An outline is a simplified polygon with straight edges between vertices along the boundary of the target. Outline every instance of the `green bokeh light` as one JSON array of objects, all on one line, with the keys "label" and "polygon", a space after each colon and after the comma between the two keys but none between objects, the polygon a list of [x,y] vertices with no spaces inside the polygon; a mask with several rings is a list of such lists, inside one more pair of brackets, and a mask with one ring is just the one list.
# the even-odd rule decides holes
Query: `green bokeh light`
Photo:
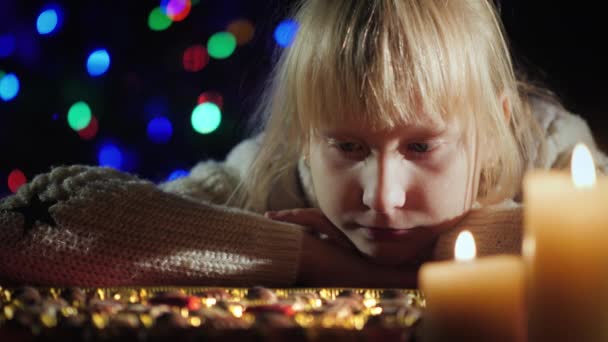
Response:
[{"label": "green bokeh light", "polygon": [[2,79],[6,74],[7,73],[2,70],[0,70],[0,79]]},{"label": "green bokeh light", "polygon": [[209,39],[207,45],[208,52],[210,56],[216,59],[223,59],[227,58],[231,56],[235,50],[237,45],[237,41],[235,37],[232,33],[228,32],[219,32],[212,35]]},{"label": "green bokeh light", "polygon": [[216,130],[219,126],[221,122],[221,112],[219,108],[216,104],[210,102],[206,102],[197,106],[194,110],[191,117],[191,123],[195,131],[201,134],[208,134]]},{"label": "green bokeh light", "polygon": [[151,30],[156,31],[161,31],[166,29],[172,24],[172,20],[165,14],[159,6],[153,9],[150,13],[148,19],[148,25]]},{"label": "green bokeh light", "polygon": [[74,130],[77,131],[81,130],[87,127],[91,121],[91,112],[90,108],[86,102],[80,101],[71,106],[68,112],[68,118],[67,116],[69,126]]}]

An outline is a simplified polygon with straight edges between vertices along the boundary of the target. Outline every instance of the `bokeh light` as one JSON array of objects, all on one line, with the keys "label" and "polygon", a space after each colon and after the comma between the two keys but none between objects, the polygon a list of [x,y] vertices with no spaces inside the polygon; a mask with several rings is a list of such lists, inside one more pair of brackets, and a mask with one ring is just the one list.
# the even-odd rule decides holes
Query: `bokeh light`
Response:
[{"label": "bokeh light", "polygon": [[235,36],[229,32],[219,32],[212,35],[209,39],[207,45],[208,54],[213,58],[218,59],[224,59],[229,57],[233,54],[235,50],[237,45]]},{"label": "bokeh light", "polygon": [[15,98],[19,92],[20,88],[20,83],[18,78],[15,74],[11,73],[7,73],[2,77],[0,79],[0,98],[5,101],[9,101]]},{"label": "bokeh light", "polygon": [[219,126],[221,122],[221,112],[219,108],[216,104],[210,102],[206,102],[197,106],[194,110],[191,117],[191,123],[195,131],[201,134],[207,134],[211,133],[216,130]]},{"label": "bokeh light", "polygon": [[206,91],[202,93],[201,93],[198,98],[198,104],[201,104],[206,102],[210,102],[216,104],[222,111],[223,107],[223,97],[220,93],[213,91]]},{"label": "bokeh light", "polygon": [[159,144],[167,143],[171,139],[173,132],[173,128],[171,123],[169,119],[165,117],[158,117],[153,119],[148,123],[147,130],[147,134],[150,140],[156,143],[161,143]]},{"label": "bokeh light", "polygon": [[192,72],[197,72],[201,70],[208,64],[209,60],[209,56],[204,46],[200,45],[194,45],[189,47],[184,51],[182,63],[185,70]]},{"label": "bokeh light", "polygon": [[40,13],[37,18],[36,24],[36,28],[39,34],[44,35],[48,35],[53,33],[57,31],[61,24],[63,15],[60,7],[56,5],[50,5],[44,7]]},{"label": "bokeh light", "polygon": [[97,134],[99,129],[99,126],[97,118],[93,114],[89,123],[86,127],[82,129],[77,131],[77,132],[81,139],[86,140],[91,140],[96,137]]},{"label": "bokeh light", "polygon": [[16,193],[20,187],[26,183],[27,179],[25,175],[22,171],[18,169],[14,169],[9,173],[8,180],[8,186],[10,190],[12,193]]},{"label": "bokeh light", "polygon": [[15,49],[16,44],[16,40],[14,36],[11,34],[2,34],[4,35],[0,35],[0,58],[8,57],[12,55]]},{"label": "bokeh light", "polygon": [[73,104],[69,109],[67,118],[69,126],[74,130],[77,131],[84,129],[89,125],[92,116],[90,108],[87,103],[83,101],[80,101]]},{"label": "bokeh light", "polygon": [[176,22],[184,20],[189,14],[191,9],[191,0],[162,0],[160,7],[163,12],[173,21]]},{"label": "bokeh light", "polygon": [[298,23],[294,20],[283,20],[277,27],[274,32],[274,36],[276,43],[282,47],[288,47],[292,43],[296,36],[299,27]]},{"label": "bokeh light", "polygon": [[99,76],[105,73],[108,69],[110,65],[110,55],[106,49],[97,49],[90,54],[87,60],[87,70],[90,75],[94,77]]},{"label": "bokeh light", "polygon": [[172,172],[171,173],[167,178],[167,181],[170,181],[185,177],[189,175],[189,172],[186,170],[181,169],[177,169]]},{"label": "bokeh light", "polygon": [[101,166],[111,167],[117,169],[121,169],[123,165],[123,153],[119,147],[112,143],[104,143],[100,148],[98,154],[98,164]]},{"label": "bokeh light", "polygon": [[249,20],[245,19],[239,19],[231,22],[227,27],[227,31],[231,33],[235,36],[237,43],[240,46],[245,44],[251,41],[255,33],[255,29],[253,24]]},{"label": "bokeh light", "polygon": [[2,70],[0,70],[0,81],[6,74],[7,73]]},{"label": "bokeh light", "polygon": [[173,21],[166,15],[160,7],[155,7],[150,13],[148,17],[148,25],[151,30],[156,31],[161,31],[165,30],[170,27]]}]

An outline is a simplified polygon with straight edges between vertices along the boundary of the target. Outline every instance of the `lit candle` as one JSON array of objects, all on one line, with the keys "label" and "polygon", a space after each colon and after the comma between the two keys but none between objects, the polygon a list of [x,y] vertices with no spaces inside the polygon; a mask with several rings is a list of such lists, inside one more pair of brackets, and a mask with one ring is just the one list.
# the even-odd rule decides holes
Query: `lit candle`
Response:
[{"label": "lit candle", "polygon": [[427,263],[422,266],[419,273],[419,283],[426,299],[426,306],[422,338],[428,341],[522,341],[526,338],[524,300],[523,269],[522,260],[518,256],[506,255],[490,256],[477,259],[474,239],[470,232],[462,231],[457,239],[455,249],[455,261],[448,261]]},{"label": "lit candle", "polygon": [[576,146],[572,158],[571,173],[554,171],[536,171],[527,175],[524,182],[524,232],[523,251],[525,263],[529,317],[529,337],[531,341],[608,341],[608,178],[596,179],[594,163],[588,149],[582,144]]}]

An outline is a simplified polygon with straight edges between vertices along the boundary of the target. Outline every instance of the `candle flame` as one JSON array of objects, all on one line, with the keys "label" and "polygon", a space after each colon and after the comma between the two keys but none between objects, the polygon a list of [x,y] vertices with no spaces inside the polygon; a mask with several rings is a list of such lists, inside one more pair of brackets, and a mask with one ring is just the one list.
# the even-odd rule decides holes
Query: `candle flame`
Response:
[{"label": "candle flame", "polygon": [[476,247],[474,238],[471,232],[467,230],[463,230],[458,236],[455,245],[455,259],[459,261],[467,261],[475,259],[476,255]]},{"label": "candle flame", "polygon": [[594,162],[590,152],[585,144],[580,143],[575,146],[572,154],[571,165],[571,173],[573,182],[576,188],[592,187],[596,181],[596,174]]}]

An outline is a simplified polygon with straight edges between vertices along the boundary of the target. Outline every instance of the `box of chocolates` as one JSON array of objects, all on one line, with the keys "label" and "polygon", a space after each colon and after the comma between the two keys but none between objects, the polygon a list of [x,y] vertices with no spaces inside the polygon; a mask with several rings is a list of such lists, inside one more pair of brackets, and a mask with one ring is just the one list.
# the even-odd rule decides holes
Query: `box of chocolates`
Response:
[{"label": "box of chocolates", "polygon": [[199,340],[220,341],[243,340],[270,341],[375,341],[379,340],[402,341],[417,341],[425,303],[421,293],[415,290],[393,289],[290,288],[284,289],[258,287],[244,288],[201,287],[83,288],[41,288],[24,286],[20,287],[0,287],[0,341],[85,340],[89,341],[130,340],[144,341],[179,340]]}]

